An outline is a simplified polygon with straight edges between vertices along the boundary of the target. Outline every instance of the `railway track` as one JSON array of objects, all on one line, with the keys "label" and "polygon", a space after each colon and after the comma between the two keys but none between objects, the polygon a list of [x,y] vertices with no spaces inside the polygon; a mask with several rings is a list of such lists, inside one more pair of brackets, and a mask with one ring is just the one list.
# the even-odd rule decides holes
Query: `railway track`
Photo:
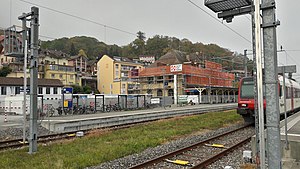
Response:
[{"label": "railway track", "polygon": [[251,125],[247,125],[242,127],[216,136],[199,142],[192,145],[169,153],[154,159],[149,160],[145,162],[132,167],[129,169],[152,168],[169,168],[167,169],[183,167],[194,169],[199,168],[203,168],[207,166],[223,156],[227,154],[231,151],[241,146],[246,143],[250,140],[254,133],[254,129]]},{"label": "railway track", "polygon": [[[54,134],[39,136],[38,139],[38,143],[48,143],[48,142],[60,140],[74,138],[74,136],[76,136],[74,132],[70,132],[66,133]],[[28,142],[23,143],[23,139],[14,139],[12,140],[8,140],[0,141],[0,150],[2,150],[12,148],[20,148],[28,145]]]},{"label": "railway track", "polygon": [[[67,139],[71,139],[76,137],[76,132],[65,132],[63,133],[53,134],[38,136],[38,143],[48,143],[54,141],[62,140]],[[0,151],[2,150],[15,148],[19,148],[23,147],[28,146],[29,143],[27,141],[24,143],[23,144],[23,139],[10,139],[12,140],[8,140],[0,141]],[[138,122],[134,124],[131,124],[115,126],[107,128],[92,129],[84,130],[80,130],[85,134],[83,135],[87,135],[91,133],[92,131],[97,130],[116,130],[121,129],[128,128],[136,124],[140,124],[140,122]]]}]

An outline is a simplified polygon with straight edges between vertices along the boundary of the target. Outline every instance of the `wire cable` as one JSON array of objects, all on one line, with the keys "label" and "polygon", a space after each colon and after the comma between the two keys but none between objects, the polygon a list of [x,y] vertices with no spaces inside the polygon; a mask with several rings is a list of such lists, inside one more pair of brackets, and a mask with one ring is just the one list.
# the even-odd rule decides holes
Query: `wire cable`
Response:
[{"label": "wire cable", "polygon": [[206,11],[198,5],[192,1],[190,0],[186,0],[189,2],[194,5],[194,6],[198,8],[205,13],[211,17],[215,20],[223,25],[239,36],[243,39],[251,44],[253,43],[248,39],[242,35],[232,28],[227,25],[223,24],[223,22],[216,18],[212,15]]},{"label": "wire cable", "polygon": [[29,4],[37,6],[41,8],[42,8],[55,12],[65,15],[78,19],[92,23],[97,25],[102,26],[106,28],[110,28],[110,29],[118,31],[124,33],[129,34],[135,36],[137,35],[134,33],[129,32],[115,27],[103,24],[92,20],[83,18],[75,15],[64,12],[54,9],[44,6],[34,3],[24,0],[19,0],[19,1]]},{"label": "wire cable", "polygon": [[[56,38],[45,35],[39,34],[39,37],[41,37],[54,40],[57,39],[59,38]],[[7,29],[5,28],[1,26],[0,25],[0,30],[4,30],[3,31]],[[21,28],[23,27],[16,25],[15,25],[14,26]]]}]

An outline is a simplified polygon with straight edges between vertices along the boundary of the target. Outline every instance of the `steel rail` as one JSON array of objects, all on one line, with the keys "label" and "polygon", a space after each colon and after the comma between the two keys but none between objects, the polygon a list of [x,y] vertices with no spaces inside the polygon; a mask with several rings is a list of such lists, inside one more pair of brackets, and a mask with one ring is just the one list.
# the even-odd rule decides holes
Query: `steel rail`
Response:
[{"label": "steel rail", "polygon": [[251,137],[253,136],[251,136],[247,138],[234,145],[219,153],[213,156],[198,164],[197,164],[190,168],[193,169],[200,169],[204,168],[209,165],[226,155],[235,149],[240,147],[242,145],[246,143],[251,140]]},{"label": "steel rail", "polygon": [[[72,132],[67,132],[54,134],[44,135],[38,136],[38,143],[46,143],[52,141],[56,141],[64,139],[70,139],[75,137],[74,135],[68,136],[71,134],[76,134],[76,130],[74,133],[74,131]],[[23,143],[23,139],[19,138],[21,139],[16,139],[0,141],[0,151],[3,150],[11,148],[16,148],[23,147],[28,145],[28,142]],[[98,129],[102,129],[115,130],[127,128],[131,127],[133,124],[125,124],[127,125],[122,125],[118,126],[118,125],[112,127],[106,128],[107,127],[101,128]],[[85,130],[79,130],[85,132],[85,135],[88,135],[89,133],[90,132],[94,130],[95,129],[89,129]],[[137,122],[135,124],[139,124],[142,122]]]},{"label": "steel rail", "polygon": [[[73,138],[75,136],[69,136],[69,134],[74,134],[74,132],[65,132],[67,133],[52,134],[39,136],[38,139],[38,143],[43,143],[57,140]],[[23,143],[23,139],[14,139],[12,140],[8,140],[0,141],[0,150],[11,148],[21,147],[29,145],[28,144],[28,142]]]},{"label": "steel rail", "polygon": [[201,145],[212,140],[222,137],[235,132],[243,129],[248,127],[252,125],[253,124],[248,124],[246,125],[241,127],[237,129],[226,132],[210,138],[204,140],[194,144],[190,146],[185,147],[172,152],[166,154],[153,159],[149,160],[145,162],[134,166],[129,168],[130,169],[137,169],[144,168],[148,166],[151,166],[152,164],[160,162],[166,159],[182,153]]}]

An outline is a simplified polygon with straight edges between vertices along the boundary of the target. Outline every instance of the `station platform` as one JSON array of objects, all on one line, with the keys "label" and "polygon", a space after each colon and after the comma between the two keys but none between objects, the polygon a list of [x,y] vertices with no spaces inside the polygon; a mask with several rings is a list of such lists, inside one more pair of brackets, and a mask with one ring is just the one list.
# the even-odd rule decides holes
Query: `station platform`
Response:
[{"label": "station platform", "polygon": [[[285,124],[284,120],[280,122],[280,128],[281,142],[282,162],[282,168],[285,169],[299,169],[300,167],[300,113],[297,113],[287,118],[287,127],[288,145],[288,149],[286,149],[285,132]],[[255,134],[252,138],[251,145],[253,154],[257,154],[256,153]],[[266,137],[266,132],[265,135]]]},{"label": "station platform", "polygon": [[200,114],[206,112],[221,111],[233,109],[237,107],[237,103],[226,103],[224,104],[207,104],[189,105],[181,107],[174,105],[165,108],[163,107],[151,109],[130,111],[109,112],[101,113],[78,115],[61,116],[45,118],[42,122],[42,126],[53,132],[68,132],[98,128],[109,127],[127,124],[131,124],[141,122],[154,120],[175,117],[175,116],[186,115]]},{"label": "station platform", "polygon": [[280,124],[281,129],[280,129],[282,149],[282,157],[283,169],[299,169],[300,167],[300,113],[296,113],[288,118],[287,130],[288,142],[288,149],[286,149],[285,132],[284,122],[283,120]]}]

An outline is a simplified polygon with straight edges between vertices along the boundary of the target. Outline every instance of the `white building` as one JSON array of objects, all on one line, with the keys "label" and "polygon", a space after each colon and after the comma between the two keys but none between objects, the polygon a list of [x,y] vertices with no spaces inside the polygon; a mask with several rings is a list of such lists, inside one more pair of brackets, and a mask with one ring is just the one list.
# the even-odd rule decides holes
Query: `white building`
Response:
[{"label": "white building", "polygon": [[[23,110],[23,85],[24,79],[22,78],[4,77],[0,77],[0,112],[13,112],[17,114],[22,114]],[[45,102],[52,102],[58,104],[58,102],[61,98],[61,94],[63,86],[62,82],[60,80],[56,79],[38,79],[38,89],[37,93],[39,96],[43,96],[44,103]],[[29,95],[27,95],[27,108],[29,105]],[[41,97],[38,98],[39,102],[41,101]],[[29,84],[30,79],[27,79],[28,84]],[[29,89],[29,85],[26,87]]]},{"label": "white building", "polygon": [[143,65],[149,65],[155,62],[155,56],[139,56],[139,60],[143,63],[145,64]]}]

